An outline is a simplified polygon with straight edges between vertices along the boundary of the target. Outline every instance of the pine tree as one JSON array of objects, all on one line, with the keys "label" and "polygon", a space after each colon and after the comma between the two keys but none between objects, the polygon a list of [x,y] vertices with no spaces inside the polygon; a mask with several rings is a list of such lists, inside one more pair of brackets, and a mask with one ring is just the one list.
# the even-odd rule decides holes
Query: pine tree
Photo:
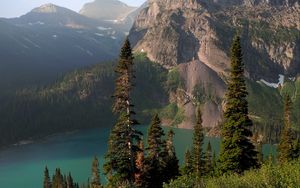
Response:
[{"label": "pine tree", "polygon": [[[109,144],[109,149],[108,153],[106,157],[105,169],[109,176],[109,180],[114,181],[118,179],[121,181],[128,182],[132,185],[134,182],[134,176],[136,168],[135,165],[135,153],[138,148],[135,144],[139,139],[140,141],[141,132],[135,130],[133,126],[139,124],[132,116],[136,114],[133,109],[134,105],[132,103],[131,96],[131,92],[133,88],[133,79],[135,78],[133,68],[133,56],[131,46],[127,37],[121,51],[119,61],[115,70],[117,77],[115,81],[115,87],[113,108],[113,112],[119,115],[119,119],[114,128],[110,137]],[[115,150],[119,149],[119,151]],[[115,162],[117,162],[117,166]]]},{"label": "pine tree", "polygon": [[197,110],[197,121],[195,126],[194,127],[193,143],[192,148],[192,161],[193,171],[197,177],[199,177],[205,173],[203,173],[204,167],[204,157],[203,148],[202,150],[204,139],[204,135],[202,125],[202,116],[200,108],[200,106]]},{"label": "pine tree", "polygon": [[278,160],[281,164],[282,163],[289,161],[293,159],[293,143],[294,139],[293,134],[291,127],[291,113],[292,103],[290,98],[288,95],[285,97],[284,114],[284,126],[282,131],[281,132],[280,141],[278,147]]},{"label": "pine tree", "polygon": [[53,177],[52,184],[52,188],[64,188],[64,179],[62,174],[61,173],[59,168],[57,168],[55,172],[55,175]]},{"label": "pine tree", "polygon": [[172,129],[168,132],[167,136],[166,151],[167,156],[164,158],[166,164],[163,170],[164,182],[167,183],[171,180],[174,179],[178,176],[179,176],[179,161],[177,158],[174,145],[173,144],[173,139],[175,134]]},{"label": "pine tree", "polygon": [[130,180],[131,178],[131,173],[130,150],[128,150],[128,140],[130,139],[130,135],[128,133],[128,129],[126,125],[125,127],[127,120],[126,114],[122,114],[119,118],[116,125],[114,127],[111,132],[108,143],[108,151],[105,157],[104,172],[108,177],[109,183],[113,185],[110,186],[115,186],[114,184],[118,182],[125,182]]},{"label": "pine tree", "polygon": [[75,188],[75,183],[74,185],[73,179],[71,175],[71,173],[69,173],[66,179],[66,184],[67,186],[65,187],[70,188]]},{"label": "pine tree", "polygon": [[145,177],[144,162],[145,164],[144,145],[143,140],[140,140],[138,145],[140,150],[137,153],[136,160],[135,164],[136,163],[135,181],[135,186],[139,188],[144,188],[146,184],[145,181]]},{"label": "pine tree", "polygon": [[251,143],[249,138],[252,136],[252,132],[248,129],[253,125],[248,115],[248,103],[246,98],[248,94],[246,89],[246,85],[244,75],[244,65],[242,61],[242,51],[240,43],[240,38],[238,35],[234,40],[231,49],[231,69],[230,76],[228,84],[228,90],[226,94],[226,106],[224,114],[225,122],[222,128],[221,135],[222,133],[222,139],[220,155],[219,162],[220,162],[219,169],[221,174],[231,172],[241,173],[249,169],[258,167],[257,153],[255,150],[255,146]]},{"label": "pine tree", "polygon": [[51,188],[51,183],[49,173],[49,171],[46,165],[44,173],[44,188]]},{"label": "pine tree", "polygon": [[97,157],[95,155],[92,165],[92,174],[91,181],[92,179],[91,184],[91,188],[101,188],[100,176],[99,171],[99,162]]},{"label": "pine tree", "polygon": [[148,156],[151,158],[157,158],[157,159],[161,158],[162,153],[164,150],[165,142],[163,139],[164,135],[165,135],[163,130],[161,126],[161,122],[157,114],[152,118],[152,121],[150,127],[148,131],[148,135],[147,139],[148,145],[147,152],[148,150]]},{"label": "pine tree", "polygon": [[206,149],[205,158],[205,175],[209,176],[212,175],[213,175],[213,169],[212,154],[212,148],[210,143],[209,141]]},{"label": "pine tree", "polygon": [[193,172],[192,159],[192,157],[189,149],[187,150],[186,151],[184,157],[184,165],[182,169],[182,174],[183,174],[187,175]]},{"label": "pine tree", "polygon": [[164,132],[161,126],[161,122],[157,114],[152,118],[152,119],[150,127],[148,131],[148,135],[147,140],[148,144],[147,151],[147,155],[148,153],[145,163],[146,178],[148,183],[149,188],[150,187],[158,187],[156,188],[162,187],[164,179],[163,176],[163,169],[164,169],[166,165],[166,161],[164,161],[164,160],[167,155],[165,148],[166,147],[166,143],[164,139],[163,140],[164,134]]}]

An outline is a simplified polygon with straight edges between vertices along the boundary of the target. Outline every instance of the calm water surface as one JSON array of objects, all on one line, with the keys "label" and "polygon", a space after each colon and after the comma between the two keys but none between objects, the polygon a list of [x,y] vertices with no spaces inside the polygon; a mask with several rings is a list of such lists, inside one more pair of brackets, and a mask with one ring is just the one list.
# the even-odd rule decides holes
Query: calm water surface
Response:
[{"label": "calm water surface", "polygon": [[[0,152],[0,188],[42,188],[43,176],[43,172],[46,165],[47,165],[51,174],[53,174],[55,168],[60,167],[63,173],[73,172],[71,173],[76,182],[85,183],[91,174],[90,170],[93,156],[97,155],[100,161],[100,165],[102,166],[105,153],[107,149],[107,142],[110,129],[108,128],[102,128],[85,131],[80,131],[73,133],[63,134],[49,137],[41,141],[21,146],[15,146]],[[175,129],[174,143],[176,148],[177,155],[181,162],[183,161],[184,153],[190,146],[192,142],[192,130]],[[220,138],[206,138],[205,143],[205,148],[208,140],[212,143],[213,150],[217,152],[219,151]],[[267,155],[270,151],[270,145],[265,145],[263,149]],[[146,134],[147,127],[142,125],[139,129]],[[102,175],[102,181],[104,181],[104,177]]]}]

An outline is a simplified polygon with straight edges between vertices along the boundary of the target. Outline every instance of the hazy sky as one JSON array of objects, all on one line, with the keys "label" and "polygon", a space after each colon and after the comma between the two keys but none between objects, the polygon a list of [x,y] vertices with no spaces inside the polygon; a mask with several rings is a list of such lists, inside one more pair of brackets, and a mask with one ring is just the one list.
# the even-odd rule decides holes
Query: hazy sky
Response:
[{"label": "hazy sky", "polygon": [[[71,9],[75,11],[79,11],[83,5],[83,4],[88,2],[92,2],[94,0],[1,0],[0,3],[0,17],[8,17],[8,18],[21,16],[22,15],[28,12],[34,8],[47,3],[51,3],[64,7]],[[140,6],[146,0],[121,0],[129,5],[134,6]]]}]

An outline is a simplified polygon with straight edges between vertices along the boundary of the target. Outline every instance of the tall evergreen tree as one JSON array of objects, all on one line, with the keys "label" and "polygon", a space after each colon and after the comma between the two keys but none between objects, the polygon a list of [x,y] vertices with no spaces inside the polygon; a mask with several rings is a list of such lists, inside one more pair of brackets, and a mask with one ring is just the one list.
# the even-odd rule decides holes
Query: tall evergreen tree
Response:
[{"label": "tall evergreen tree", "polygon": [[202,116],[200,108],[201,107],[197,108],[197,119],[196,124],[194,127],[193,143],[192,148],[192,161],[193,171],[197,177],[201,176],[203,174],[204,166],[204,156],[203,149],[204,135],[202,125]]},{"label": "tall evergreen tree", "polygon": [[191,153],[189,149],[187,150],[186,151],[184,157],[184,164],[182,170],[182,174],[186,174],[187,175],[193,172],[192,159]]},{"label": "tall evergreen tree", "polygon": [[155,158],[159,159],[161,158],[164,151],[165,144],[166,144],[164,139],[163,138],[165,134],[161,126],[161,122],[159,116],[158,118],[158,114],[156,114],[152,119],[152,121],[150,127],[148,131],[148,138],[147,136],[148,148],[147,146],[148,156],[151,158]]},{"label": "tall evergreen tree", "polygon": [[61,173],[60,169],[58,167],[55,172],[55,175],[53,177],[52,184],[52,188],[64,188],[64,179],[62,174]]},{"label": "tall evergreen tree", "polygon": [[168,132],[167,136],[166,149],[166,154],[167,154],[164,160],[166,164],[163,170],[164,182],[168,183],[170,180],[175,179],[178,175],[179,177],[179,161],[177,158],[174,145],[173,144],[173,139],[175,134],[172,129]]},{"label": "tall evergreen tree", "polygon": [[164,179],[163,176],[163,169],[164,169],[166,165],[166,161],[164,160],[167,155],[165,148],[166,147],[166,143],[164,139],[163,138],[164,136],[164,132],[161,126],[161,122],[157,114],[152,118],[152,119],[150,127],[148,131],[148,135],[147,139],[148,145],[147,150],[147,154],[148,154],[145,162],[145,166],[146,176],[148,184],[147,186],[152,187],[158,187],[156,188],[162,187]]},{"label": "tall evergreen tree", "polygon": [[71,173],[69,173],[66,179],[66,187],[69,188],[75,188],[75,183],[74,185],[73,179],[71,175]]},{"label": "tall evergreen tree", "polygon": [[144,167],[145,162],[144,145],[143,140],[140,140],[138,145],[140,150],[137,153],[136,160],[135,164],[136,163],[135,181],[135,186],[139,188],[144,188],[146,186],[145,179],[145,165]]},{"label": "tall evergreen tree", "polygon": [[[108,154],[106,158],[108,162],[105,165],[108,170],[110,165],[111,178],[113,173],[122,173],[117,175],[113,177],[119,177],[121,181],[128,181],[131,185],[134,183],[135,165],[135,153],[138,148],[135,144],[140,138],[141,133],[137,131],[132,127],[139,123],[132,117],[135,113],[133,109],[134,105],[132,103],[131,96],[131,92],[133,88],[133,79],[135,78],[133,68],[133,56],[131,46],[127,37],[120,53],[119,61],[115,70],[117,77],[115,81],[115,87],[113,108],[113,112],[119,115],[119,120],[116,124],[111,136],[110,139],[116,138],[121,141],[111,140],[108,142],[113,144],[109,148]],[[123,165],[115,165],[110,162],[115,161]],[[122,149],[119,151],[113,151],[117,149],[115,148]],[[113,156],[116,154],[120,154],[121,155]],[[116,144],[121,144],[117,147]],[[126,128],[120,127],[122,126]],[[118,136],[122,135],[122,137]]]},{"label": "tall evergreen tree", "polygon": [[99,162],[97,157],[95,155],[92,165],[92,171],[91,184],[91,188],[101,188],[100,174],[99,171]]},{"label": "tall evergreen tree", "polygon": [[248,115],[248,103],[246,98],[248,94],[246,89],[246,85],[244,75],[244,65],[242,60],[243,58],[239,35],[234,40],[231,49],[231,66],[230,77],[228,83],[228,90],[226,94],[226,106],[224,114],[225,122],[222,128],[221,135],[222,133],[222,139],[220,155],[219,161],[220,161],[219,169],[221,174],[229,172],[233,172],[240,173],[251,168],[256,168],[258,165],[257,157],[257,153],[255,150],[255,146],[251,143],[249,138],[252,136],[252,133],[249,129],[253,124]]},{"label": "tall evergreen tree", "polygon": [[49,171],[46,165],[44,172],[44,180],[43,185],[44,183],[44,188],[51,188],[51,183],[49,173]]},{"label": "tall evergreen tree", "polygon": [[281,130],[281,134],[280,141],[278,147],[278,161],[281,163],[289,161],[293,159],[293,154],[294,156],[293,149],[293,144],[294,140],[293,133],[291,127],[291,117],[292,103],[290,98],[288,95],[285,97],[284,114],[284,126],[282,132]]},{"label": "tall evergreen tree", "polygon": [[125,114],[124,114],[119,117],[119,118],[116,125],[114,127],[111,132],[108,143],[108,151],[105,157],[104,172],[108,177],[109,183],[113,188],[115,185],[115,183],[129,181],[131,178],[131,173],[130,150],[128,150],[128,140],[130,139],[130,135],[128,133],[128,127],[123,124],[127,122],[127,118]]},{"label": "tall evergreen tree", "polygon": [[209,176],[212,175],[213,175],[213,169],[212,154],[212,148],[210,142],[208,142],[208,143],[205,154],[205,175]]}]

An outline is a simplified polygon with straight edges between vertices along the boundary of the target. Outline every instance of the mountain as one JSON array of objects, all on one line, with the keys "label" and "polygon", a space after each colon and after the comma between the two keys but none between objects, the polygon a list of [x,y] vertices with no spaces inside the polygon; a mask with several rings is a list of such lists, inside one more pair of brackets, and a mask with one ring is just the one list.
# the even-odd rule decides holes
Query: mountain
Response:
[{"label": "mountain", "polygon": [[30,12],[18,18],[8,19],[1,19],[0,24],[1,29],[0,33],[0,69],[1,77],[0,88],[3,90],[27,86],[34,84],[42,84],[55,79],[64,72],[96,63],[102,61],[112,60],[117,57],[120,46],[123,41],[128,30],[128,26],[124,25],[119,25],[105,21],[90,19],[75,12],[68,9],[51,4],[47,4],[34,9]]},{"label": "mountain", "polygon": [[99,20],[105,20],[114,22],[118,22],[126,18],[127,15],[137,9],[136,7],[131,7],[117,0],[96,0],[93,2],[85,4],[81,10],[80,9],[80,14],[81,14],[87,17]]},{"label": "mountain", "polygon": [[[112,94],[114,90],[114,85],[115,75],[114,68],[116,64],[110,62],[93,65],[87,68],[69,72],[55,82],[51,83],[47,87],[29,88],[17,91],[15,95],[10,95],[10,97],[0,97],[0,113],[2,118],[0,118],[0,147],[15,143],[23,139],[34,138],[38,138],[55,133],[102,126],[112,126],[114,122],[114,117],[111,111],[112,101]],[[138,118],[141,123],[149,123],[152,112],[162,108],[168,104],[167,94],[164,87],[167,71],[160,66],[151,62],[143,57],[136,56],[135,63],[135,73],[138,78],[135,82],[137,86],[133,92],[133,96],[135,103],[135,108],[138,112]]]},{"label": "mountain", "polygon": [[[141,11],[133,25],[129,37],[136,52],[145,52],[149,59],[160,64],[171,71],[176,72],[182,84],[169,93],[170,101],[175,103],[185,114],[185,120],[178,126],[190,129],[193,125],[194,113],[196,105],[192,99],[196,98],[196,94],[201,93],[200,98],[205,98],[201,102],[204,114],[214,114],[213,118],[204,118],[204,126],[215,127],[222,121],[222,102],[226,88],[226,83],[230,65],[230,47],[233,36],[237,33],[241,34],[246,72],[246,76],[249,82],[249,87],[259,89],[256,82],[270,88],[271,93],[274,97],[278,95],[276,88],[283,83],[283,80],[293,80],[300,74],[300,11],[299,0],[279,0],[275,1],[257,0],[213,0],[209,1],[199,0],[192,0],[186,1],[182,0],[170,1],[148,0],[148,6]],[[255,89],[258,98],[263,92]],[[257,112],[253,116],[257,116]]]},{"label": "mountain", "polygon": [[[43,87],[19,90],[9,97],[0,97],[0,112],[1,116],[0,121],[0,147],[14,143],[23,139],[36,138],[55,133],[102,126],[112,126],[115,118],[111,112],[112,100],[111,96],[114,90],[115,73],[114,69],[116,62],[110,62],[91,66],[87,68],[69,72],[55,82]],[[226,87],[225,82],[220,78],[206,65],[197,60],[187,63],[180,64],[176,69],[168,70],[146,58],[145,54],[135,54],[135,87],[132,94],[137,118],[141,124],[148,124],[153,114],[158,113],[162,119],[164,125],[170,125],[182,128],[192,128],[194,118],[194,105],[201,103],[203,108],[203,123],[210,127],[216,118],[222,120],[222,100]],[[287,92],[292,98],[294,103],[292,117],[293,126],[299,130],[300,116],[300,76],[293,81],[286,79],[279,88],[270,87],[263,83],[247,80],[248,97],[250,114],[255,123],[254,130],[265,136],[262,138],[267,142],[276,142],[281,125],[283,110],[283,97]],[[188,84],[184,79],[187,75],[191,78]],[[217,133],[212,129],[209,134],[213,136]]]}]

